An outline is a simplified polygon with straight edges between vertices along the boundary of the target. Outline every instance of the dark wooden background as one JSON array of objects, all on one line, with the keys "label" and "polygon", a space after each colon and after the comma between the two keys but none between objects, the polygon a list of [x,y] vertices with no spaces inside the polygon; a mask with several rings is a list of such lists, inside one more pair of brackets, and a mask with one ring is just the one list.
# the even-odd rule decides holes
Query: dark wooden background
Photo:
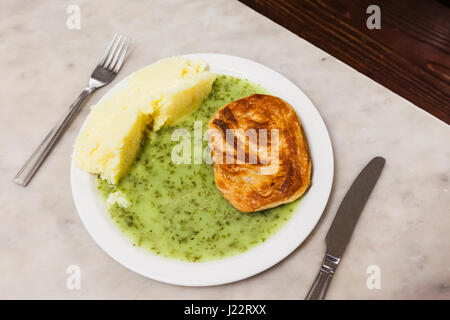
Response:
[{"label": "dark wooden background", "polygon": [[[243,3],[359,71],[447,123],[450,124],[450,8],[449,1],[427,0],[275,0],[241,0]],[[381,29],[367,29],[366,21],[370,14],[366,13],[367,7],[374,4],[379,5],[381,13]]]}]

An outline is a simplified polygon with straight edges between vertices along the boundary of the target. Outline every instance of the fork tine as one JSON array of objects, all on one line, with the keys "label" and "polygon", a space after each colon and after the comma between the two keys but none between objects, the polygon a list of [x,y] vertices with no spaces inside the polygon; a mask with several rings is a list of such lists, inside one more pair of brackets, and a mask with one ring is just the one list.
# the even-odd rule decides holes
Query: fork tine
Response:
[{"label": "fork tine", "polygon": [[125,47],[122,52],[118,61],[113,71],[113,72],[118,73],[121,67],[127,52],[129,45],[129,41],[125,41],[124,43],[126,43]]},{"label": "fork tine", "polygon": [[104,54],[104,55],[101,59],[99,65],[103,66],[106,60],[113,45],[116,40],[118,33],[115,33],[115,34],[107,49]]},{"label": "fork tine", "polygon": [[119,57],[126,41],[126,37],[123,37],[121,41],[120,40],[120,45],[116,52],[115,51],[114,57],[111,62],[111,63],[108,68],[109,71],[113,71],[114,70]]},{"label": "fork tine", "polygon": [[103,66],[104,68],[109,69],[110,65],[111,62],[113,58],[116,53],[116,52],[118,45],[122,38],[122,35],[119,35],[111,50],[108,55],[108,57],[104,65]]}]

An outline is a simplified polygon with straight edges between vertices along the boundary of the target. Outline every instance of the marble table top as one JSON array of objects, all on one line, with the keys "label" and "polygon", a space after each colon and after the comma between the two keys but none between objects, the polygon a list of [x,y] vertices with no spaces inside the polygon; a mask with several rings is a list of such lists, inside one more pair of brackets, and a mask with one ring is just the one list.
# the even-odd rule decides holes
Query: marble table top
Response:
[{"label": "marble table top", "polygon": [[[449,126],[307,42],[236,1],[219,0],[215,1],[95,1],[77,0],[70,2],[54,0],[26,1],[3,0],[0,5],[0,63],[3,79],[0,89],[0,125],[4,132],[0,137],[3,152],[0,156],[0,298],[87,299],[107,298],[148,299],[303,299],[316,275],[325,249],[324,238],[344,194],[359,171],[373,156],[380,155],[387,159],[386,167],[363,213],[327,296],[332,299],[450,299],[450,130]],[[134,47],[116,82],[131,72],[160,58],[180,54],[207,52],[237,55],[259,62],[283,74],[305,92],[321,113],[330,132],[335,154],[335,180],[329,203],[317,227],[304,243],[286,259],[272,268],[249,279],[222,286],[197,288],[168,285],[142,277],[122,267],[99,248],[81,223],[72,200],[69,173],[73,142],[89,108],[83,109],[28,187],[13,185],[12,178],[28,156],[83,88],[93,67],[115,31],[132,36]],[[72,290],[67,287],[68,269],[72,265],[80,266],[81,286]],[[71,3],[80,9],[80,29],[69,29],[72,10]],[[94,104],[109,87],[98,90],[86,104]],[[379,286],[373,286],[370,270],[377,270]]]}]

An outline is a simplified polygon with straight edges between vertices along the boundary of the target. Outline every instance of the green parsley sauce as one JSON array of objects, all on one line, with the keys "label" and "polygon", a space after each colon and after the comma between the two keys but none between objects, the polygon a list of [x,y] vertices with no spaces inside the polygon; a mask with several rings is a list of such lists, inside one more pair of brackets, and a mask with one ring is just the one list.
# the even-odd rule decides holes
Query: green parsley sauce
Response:
[{"label": "green parsley sauce", "polygon": [[[193,137],[193,121],[203,121],[203,134],[210,118],[220,107],[234,100],[256,93],[267,93],[264,89],[245,80],[229,76],[219,75],[214,83],[210,94],[195,112],[181,123],[175,126],[165,127],[143,141],[143,146],[137,159],[130,171],[116,186],[98,178],[98,189],[105,201],[112,192],[121,191],[128,200],[129,204],[126,209],[115,204],[108,208],[111,217],[134,244],[161,256],[192,262],[215,260],[241,253],[263,242],[279,230],[290,217],[299,200],[270,209],[254,213],[242,213],[230,205],[221,195],[215,186],[212,166],[208,164],[174,164],[171,159],[172,148],[180,142],[171,140],[172,132],[178,128],[188,129]],[[203,148],[208,144],[204,141]]]}]

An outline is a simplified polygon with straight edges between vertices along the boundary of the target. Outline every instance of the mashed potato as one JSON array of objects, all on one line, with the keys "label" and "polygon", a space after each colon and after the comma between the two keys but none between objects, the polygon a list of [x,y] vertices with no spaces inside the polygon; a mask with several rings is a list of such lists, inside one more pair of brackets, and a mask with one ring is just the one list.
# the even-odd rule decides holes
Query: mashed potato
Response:
[{"label": "mashed potato", "polygon": [[174,124],[195,110],[208,94],[215,79],[215,75],[207,70],[207,64],[200,60],[195,60],[178,57],[170,57],[159,61],[140,70],[129,77],[124,87],[117,88],[97,105],[93,106],[84,126],[81,131],[75,143],[75,163],[80,169],[93,173],[99,174],[111,183],[116,184],[127,171],[134,161],[140,146],[146,125],[152,124],[153,130],[158,130],[164,125]]}]

